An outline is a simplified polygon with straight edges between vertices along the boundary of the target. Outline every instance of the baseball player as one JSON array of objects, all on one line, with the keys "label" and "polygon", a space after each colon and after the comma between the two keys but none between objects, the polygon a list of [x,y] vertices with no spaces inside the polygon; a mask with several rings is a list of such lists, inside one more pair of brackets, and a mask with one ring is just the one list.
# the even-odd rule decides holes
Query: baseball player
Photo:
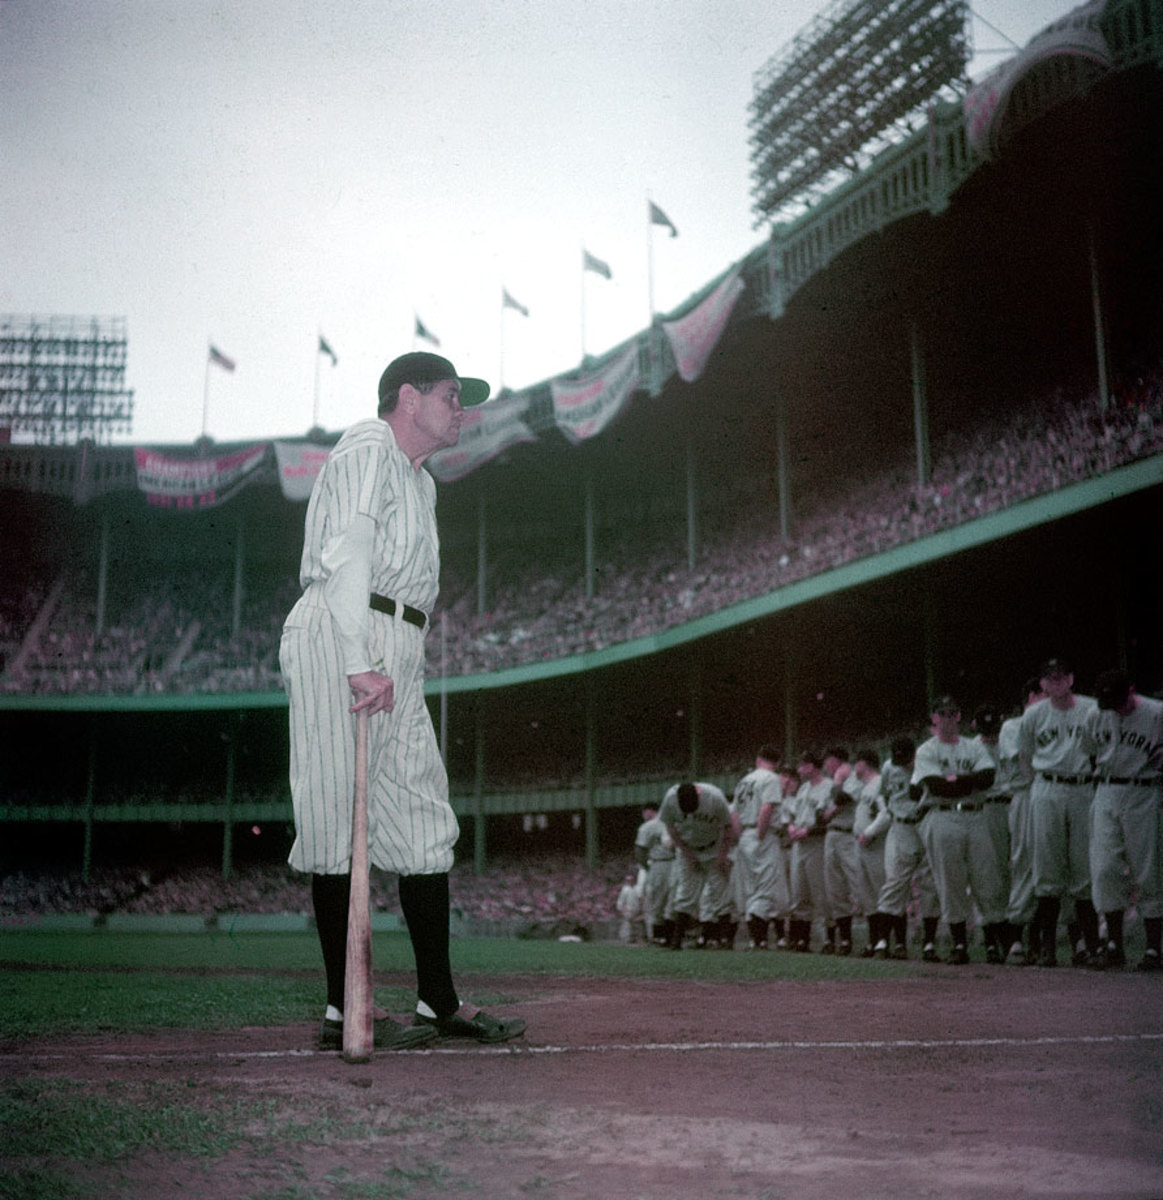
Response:
[{"label": "baseball player", "polygon": [[731,806],[732,830],[736,845],[735,871],[740,911],[747,925],[750,948],[767,949],[769,926],[787,910],[789,903],[787,868],[779,838],[779,821],[782,804],[782,786],[778,772],[780,753],[776,748],[766,744],[757,752],[754,768],[736,786]]},{"label": "baseball player", "polygon": [[878,754],[874,750],[864,749],[857,752],[853,764],[853,773],[861,785],[854,814],[853,833],[856,844],[857,877],[855,891],[856,907],[869,923],[868,939],[862,956],[873,957],[877,938],[873,934],[874,915],[877,911],[880,893],[885,881],[885,836],[891,821],[886,802],[881,790],[881,773]]},{"label": "baseball player", "polygon": [[646,871],[642,890],[644,914],[648,939],[663,944],[669,941],[673,919],[672,910],[675,848],[665,825],[659,818],[657,810],[648,807],[643,809],[643,820],[636,834],[634,850],[636,862]]},{"label": "baseball player", "polygon": [[985,817],[985,795],[995,776],[994,764],[979,741],[960,736],[960,707],[951,696],[941,696],[934,705],[932,716],[934,734],[917,749],[911,788],[918,792],[924,813],[919,831],[933,874],[943,916],[949,929],[953,945],[948,961],[954,965],[968,964],[967,924],[971,914],[970,895],[987,925],[1003,921],[1009,892],[998,869]]},{"label": "baseball player", "polygon": [[813,751],[803,751],[796,763],[800,786],[788,807],[787,835],[791,843],[790,880],[791,900],[789,939],[791,947],[800,952],[810,952],[813,921],[818,917],[826,918],[827,906],[824,877],[824,840],[826,829],[824,814],[833,801],[834,782],[823,770],[823,759]]},{"label": "baseball player", "polygon": [[[985,822],[994,856],[996,869],[1006,890],[1007,902],[1011,887],[1010,867],[1011,847],[1009,812],[1015,780],[1020,780],[1020,764],[1016,758],[1007,760],[1003,770],[999,744],[1002,715],[997,707],[987,704],[977,707],[972,723],[977,739],[987,752],[995,770],[994,779],[985,795]],[[1004,919],[992,924],[985,924],[983,928],[987,962],[997,965],[1004,962],[1012,940],[1011,930]]]},{"label": "baseball player", "polygon": [[1075,916],[1085,945],[1072,945],[1074,965],[1081,965],[1099,952],[1098,918],[1092,902],[1089,857],[1091,810],[1094,791],[1092,772],[1094,699],[1073,693],[1074,676],[1066,662],[1058,657],[1043,663],[1039,682],[1047,698],[1028,707],[1019,724],[1019,748],[1023,771],[1032,772],[1031,797],[1032,866],[1036,907],[1033,921],[1041,949],[1039,965],[1056,966],[1057,928],[1063,899],[1073,899]]},{"label": "baseball player", "polygon": [[300,577],[303,593],[285,620],[279,659],[289,703],[291,788],[296,832],[289,863],[312,876],[313,904],[327,981],[327,1006],[319,1040],[321,1048],[342,1048],[348,901],[350,890],[355,733],[352,712],[368,712],[368,841],[370,863],[399,875],[399,895],[416,962],[418,999],[412,1027],[392,1021],[380,1010],[376,1045],[409,1048],[438,1035],[502,1042],[524,1032],[524,1020],[501,1020],[459,1001],[449,962],[449,873],[459,829],[448,798],[448,782],[423,694],[425,635],[438,588],[439,560],[434,481],[422,466],[431,453],[458,442],[464,407],[486,400],[489,388],[483,380],[461,378],[447,358],[418,351],[393,360],[380,378],[378,417],[355,423],[331,450],[314,484],[307,511]]},{"label": "baseball player", "polygon": [[823,765],[823,772],[831,777],[834,786],[832,799],[824,814],[826,829],[824,841],[824,881],[827,904],[825,940],[820,953],[849,956],[852,948],[852,924],[859,878],[858,848],[853,831],[856,805],[862,785],[848,760],[848,751],[842,748],[827,750]]},{"label": "baseball player", "polygon": [[659,819],[664,824],[676,849],[675,870],[674,919],[668,944],[671,949],[681,949],[686,932],[697,921],[701,923],[704,942],[717,942],[722,938],[722,922],[729,920],[729,890],[730,868],[728,854],[731,844],[731,818],[727,799],[719,788],[709,783],[685,781],[667,790],[659,810]]},{"label": "baseball player", "polygon": [[875,938],[875,955],[880,958],[889,958],[891,941],[893,959],[908,959],[907,906],[914,884],[919,896],[919,907],[923,925],[923,957],[925,961],[937,961],[936,942],[940,908],[932,875],[918,829],[923,813],[919,811],[919,799],[911,790],[916,748],[912,738],[903,734],[892,741],[889,760],[881,768],[881,790],[891,821],[885,840],[885,881],[879,896],[874,923],[870,921],[870,936]]},{"label": "baseball player", "polygon": [[1160,950],[1163,927],[1163,702],[1137,695],[1126,671],[1113,670],[1102,673],[1096,682],[1097,710],[1093,719],[1097,784],[1095,793],[1090,847],[1093,903],[1106,916],[1107,940],[1094,966],[1109,968],[1125,966],[1124,914],[1133,894],[1144,923],[1147,947],[1137,969],[1154,972],[1163,969]]},{"label": "baseball player", "polygon": [[[1020,716],[1003,721],[998,736],[998,772],[1011,792],[1009,811],[1010,855],[1010,892],[1007,910],[1007,923],[1010,946],[1005,961],[1011,965],[1023,965],[1038,961],[1041,953],[1037,930],[1032,921],[1035,910],[1033,887],[1031,814],[1030,809],[1030,776],[1021,764],[1019,742]],[[1022,690],[1023,710],[1044,697],[1038,679],[1027,680]],[[1023,945],[1023,931],[1028,928],[1027,945]]]}]

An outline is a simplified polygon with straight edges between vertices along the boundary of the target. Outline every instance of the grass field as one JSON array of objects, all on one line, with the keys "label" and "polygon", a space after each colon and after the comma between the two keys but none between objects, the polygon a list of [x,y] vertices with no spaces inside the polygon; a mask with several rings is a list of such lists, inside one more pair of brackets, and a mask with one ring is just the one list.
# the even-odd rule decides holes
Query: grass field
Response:
[{"label": "grass field", "polygon": [[[322,972],[317,939],[313,933],[173,934],[0,931],[0,1038],[136,1031],[166,1027],[208,1030],[239,1025],[276,1026],[319,1018],[322,1006]],[[467,938],[453,941],[454,969],[459,976],[549,975],[606,978],[742,981],[772,979],[847,979],[899,977],[908,964],[802,955],[711,951],[670,953],[646,946],[530,940]],[[377,970],[411,972],[415,966],[405,934],[376,934],[373,941]],[[405,988],[378,987],[377,1000],[393,1011],[409,1011],[415,996]]]}]

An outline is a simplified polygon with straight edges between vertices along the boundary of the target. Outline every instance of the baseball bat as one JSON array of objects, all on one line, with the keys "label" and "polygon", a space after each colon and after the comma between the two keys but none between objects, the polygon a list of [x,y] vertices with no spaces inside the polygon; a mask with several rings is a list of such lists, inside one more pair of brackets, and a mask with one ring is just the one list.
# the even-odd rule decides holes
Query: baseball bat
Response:
[{"label": "baseball bat", "polygon": [[343,1040],[342,1058],[349,1063],[365,1063],[371,1059],[373,1046],[372,949],[370,917],[368,832],[368,715],[366,709],[357,713],[354,795],[353,799],[351,877],[346,950]]}]

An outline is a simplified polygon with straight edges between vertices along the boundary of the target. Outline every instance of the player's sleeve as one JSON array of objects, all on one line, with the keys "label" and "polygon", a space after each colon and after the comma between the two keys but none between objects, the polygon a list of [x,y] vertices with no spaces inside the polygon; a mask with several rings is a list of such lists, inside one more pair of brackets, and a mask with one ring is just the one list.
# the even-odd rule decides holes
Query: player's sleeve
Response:
[{"label": "player's sleeve", "polygon": [[341,532],[329,540],[323,549],[322,560],[326,575],[323,590],[324,598],[334,623],[346,672],[348,676],[373,669],[368,651],[369,617],[368,599],[371,589],[371,563],[375,526],[370,517],[358,513]]}]

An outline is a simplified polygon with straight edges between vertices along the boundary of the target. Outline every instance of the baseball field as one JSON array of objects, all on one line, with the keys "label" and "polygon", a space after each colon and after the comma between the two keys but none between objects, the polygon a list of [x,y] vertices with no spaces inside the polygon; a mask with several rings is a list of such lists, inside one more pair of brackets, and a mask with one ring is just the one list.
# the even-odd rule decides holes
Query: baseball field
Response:
[{"label": "baseball field", "polygon": [[[1163,1197],[1163,977],[1122,972],[885,962],[768,952],[666,951],[646,946],[459,938],[453,947],[463,998],[529,1021],[524,1039],[500,1048],[447,1043],[354,1066],[312,1048],[321,1003],[317,945],[312,934],[48,932],[0,931],[0,1196],[300,1200],[443,1196],[705,1200],[712,1197],[805,1198]],[[375,935],[376,998],[397,1014],[410,1008],[411,952],[403,934]]]}]

